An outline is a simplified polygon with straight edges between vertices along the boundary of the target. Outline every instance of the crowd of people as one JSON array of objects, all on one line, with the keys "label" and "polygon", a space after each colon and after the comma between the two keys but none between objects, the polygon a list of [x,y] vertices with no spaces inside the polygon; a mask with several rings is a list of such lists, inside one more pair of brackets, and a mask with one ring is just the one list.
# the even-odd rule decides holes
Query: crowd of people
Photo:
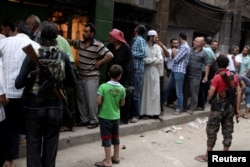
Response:
[{"label": "crowd of people", "polygon": [[[131,43],[126,42],[123,31],[115,28],[108,33],[110,43],[106,46],[100,41],[95,38],[96,30],[94,24],[90,23],[84,24],[83,39],[66,39],[59,34],[56,24],[48,21],[41,21],[37,16],[31,15],[24,21],[13,22],[9,19],[4,20],[1,25],[0,54],[0,130],[4,137],[0,142],[0,166],[9,167],[15,167],[14,161],[18,156],[20,139],[27,139],[27,166],[33,167],[38,166],[51,167],[55,165],[59,136],[59,132],[73,130],[73,126],[85,126],[89,129],[100,127],[101,135],[106,157],[104,161],[96,162],[95,166],[110,166],[114,163],[119,163],[119,125],[131,123],[136,123],[141,119],[155,118],[163,120],[164,106],[173,107],[173,114],[178,115],[183,113],[192,114],[198,110],[204,110],[207,101],[212,99],[218,87],[227,87],[227,85],[220,86],[222,80],[218,79],[218,70],[222,69],[229,74],[237,74],[234,82],[237,89],[237,100],[243,99],[240,89],[245,92],[246,110],[242,117],[247,119],[250,111],[250,66],[249,47],[245,46],[239,55],[239,46],[233,46],[229,53],[223,55],[218,52],[218,42],[210,37],[194,37],[191,48],[187,41],[188,37],[185,32],[181,32],[178,37],[170,40],[170,49],[159,40],[157,31],[152,29],[148,30],[143,24],[137,25],[134,30],[134,37]],[[65,77],[58,82],[51,81],[51,77],[42,74],[41,69],[23,50],[28,44],[32,46],[39,58],[54,56],[58,51],[64,65]],[[208,151],[212,150],[215,143],[217,131],[213,132],[208,131]],[[70,45],[79,51],[79,64],[75,65]],[[232,130],[224,141],[226,151],[231,144],[231,138]],[[50,93],[46,94],[41,101],[41,92],[41,87],[48,87]],[[207,154],[195,158],[201,161],[207,159]],[[59,99],[58,91],[66,95],[66,99]],[[105,83],[100,85],[100,75],[105,76]],[[114,155],[111,156],[111,144],[114,144]],[[233,113],[229,112],[231,122],[232,114]],[[215,113],[212,117],[219,117]],[[239,115],[239,103],[237,110]]]}]

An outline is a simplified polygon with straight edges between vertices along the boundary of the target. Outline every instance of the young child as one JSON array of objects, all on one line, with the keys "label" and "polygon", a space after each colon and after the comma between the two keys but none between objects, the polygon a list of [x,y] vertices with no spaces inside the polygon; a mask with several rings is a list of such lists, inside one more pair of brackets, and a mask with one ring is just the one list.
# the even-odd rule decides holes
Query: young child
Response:
[{"label": "young child", "polygon": [[[115,65],[112,65],[109,71],[109,75],[111,79],[106,83],[101,84],[99,88],[97,94],[98,92],[97,102],[100,107],[100,110],[98,115],[99,119],[100,126],[100,130],[102,141],[102,146],[104,147],[105,155],[105,160],[98,162],[95,163],[95,166],[102,167],[111,167],[112,163],[117,164],[120,162],[119,151],[119,146],[120,142],[119,137],[119,128],[120,110],[120,106],[123,106],[125,103],[125,97],[126,95],[125,88],[118,82],[120,79],[123,71],[121,66],[119,65],[113,64]],[[112,158],[111,155],[111,144],[115,145],[114,146],[114,152]]]}]

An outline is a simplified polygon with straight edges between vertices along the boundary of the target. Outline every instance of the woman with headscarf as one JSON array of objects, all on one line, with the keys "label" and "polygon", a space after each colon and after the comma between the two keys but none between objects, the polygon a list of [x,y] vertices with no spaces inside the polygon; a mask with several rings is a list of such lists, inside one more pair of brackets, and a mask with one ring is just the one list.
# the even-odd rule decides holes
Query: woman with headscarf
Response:
[{"label": "woman with headscarf", "polygon": [[108,69],[114,64],[116,64],[120,65],[123,69],[123,74],[120,80],[120,83],[127,88],[126,102],[124,106],[122,107],[120,112],[121,114],[120,123],[123,124],[127,124],[130,116],[131,99],[133,91],[129,91],[129,88],[131,88],[133,84],[133,73],[134,75],[133,66],[133,58],[131,52],[130,46],[127,43],[124,37],[124,33],[121,30],[117,29],[111,29],[113,30],[109,32],[109,40],[110,44],[108,46],[109,50],[113,53],[114,57],[108,65]]}]

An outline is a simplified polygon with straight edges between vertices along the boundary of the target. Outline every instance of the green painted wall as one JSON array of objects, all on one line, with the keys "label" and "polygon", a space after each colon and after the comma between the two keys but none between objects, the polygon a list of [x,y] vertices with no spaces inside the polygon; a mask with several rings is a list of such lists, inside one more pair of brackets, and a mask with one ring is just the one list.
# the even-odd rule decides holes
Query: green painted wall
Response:
[{"label": "green painted wall", "polygon": [[[113,21],[114,5],[114,1],[112,0],[96,0],[95,20],[95,24],[97,33],[96,34],[96,38],[106,44],[108,43],[108,32],[112,29],[113,25]],[[100,83],[103,83],[106,79],[106,75],[105,77],[106,71],[106,65],[104,65],[101,70],[101,74],[102,74],[100,78]]]},{"label": "green painted wall", "polygon": [[112,29],[113,23],[114,2],[113,0],[96,0],[95,20],[96,30],[97,30],[96,37],[98,39],[105,43],[109,42],[108,41],[108,32]]}]

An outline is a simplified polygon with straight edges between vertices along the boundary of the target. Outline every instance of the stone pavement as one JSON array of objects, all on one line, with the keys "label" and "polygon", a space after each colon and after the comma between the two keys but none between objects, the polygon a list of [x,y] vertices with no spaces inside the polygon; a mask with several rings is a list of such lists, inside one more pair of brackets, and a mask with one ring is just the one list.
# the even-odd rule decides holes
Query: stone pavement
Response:
[{"label": "stone pavement", "polygon": [[[193,115],[187,114],[188,113],[183,113],[179,115],[172,115],[173,109],[166,107],[164,108],[164,112],[163,121],[161,121],[157,119],[141,120],[136,123],[130,123],[125,125],[121,125],[120,128],[120,137],[133,134],[139,134],[148,131],[162,128],[175,125],[187,123],[195,120],[196,118],[201,117],[205,117],[209,115],[209,109],[210,105],[207,105],[204,111],[195,111]],[[100,135],[99,128],[93,129],[88,129],[85,127],[74,127],[74,131],[70,132],[60,132],[59,150],[67,148],[78,145],[80,145],[93,142],[100,140]],[[21,144],[23,145],[20,145],[20,158],[25,157],[26,153],[25,144]]]}]

